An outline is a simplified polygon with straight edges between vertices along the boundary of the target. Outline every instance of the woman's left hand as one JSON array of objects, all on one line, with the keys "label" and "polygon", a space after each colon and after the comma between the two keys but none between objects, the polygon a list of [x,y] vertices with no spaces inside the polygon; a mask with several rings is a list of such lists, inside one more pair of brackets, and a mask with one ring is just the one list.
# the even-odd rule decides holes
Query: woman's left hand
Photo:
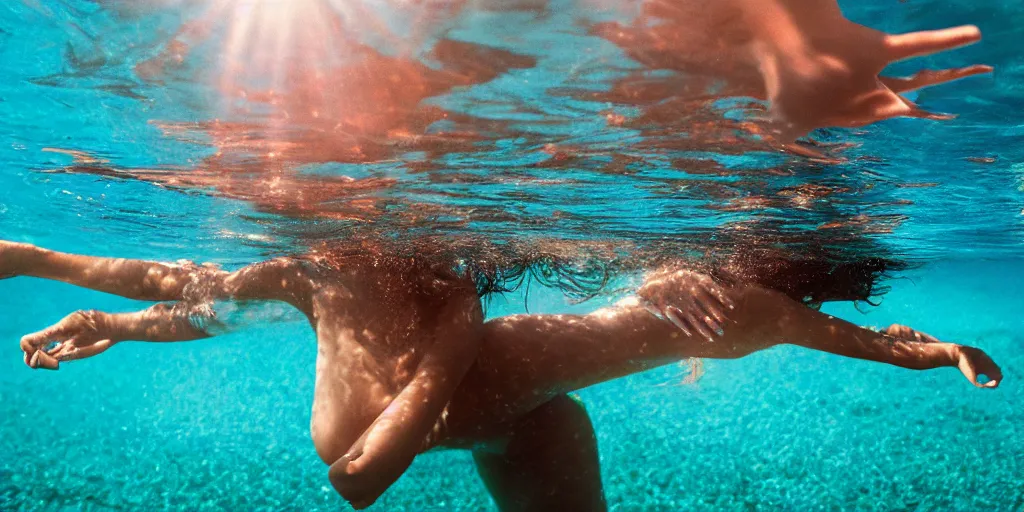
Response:
[{"label": "woman's left hand", "polygon": [[734,305],[728,296],[726,288],[713,280],[710,276],[689,270],[663,270],[651,274],[637,292],[642,305],[655,316],[669,321],[689,336],[697,334],[709,340],[722,335],[727,318],[726,311],[733,309]]},{"label": "woman's left hand", "polygon": [[[116,343],[102,331],[102,324],[99,320],[103,313],[96,311],[76,311],[52,326],[40,331],[22,337],[20,344],[26,365],[34,369],[42,368],[56,370],[61,362],[86,358],[101,354]],[[55,343],[52,347],[48,346]]]}]

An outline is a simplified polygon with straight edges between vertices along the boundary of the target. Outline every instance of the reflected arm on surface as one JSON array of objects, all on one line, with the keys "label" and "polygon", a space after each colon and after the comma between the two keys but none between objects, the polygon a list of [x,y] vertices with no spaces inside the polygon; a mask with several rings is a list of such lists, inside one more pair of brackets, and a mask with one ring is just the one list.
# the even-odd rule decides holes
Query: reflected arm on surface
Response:
[{"label": "reflected arm on surface", "polygon": [[991,72],[992,67],[979,65],[947,70],[925,71],[908,78],[878,77],[888,64],[905,59],[942,52],[978,42],[982,36],[977,27],[968,25],[938,30],[891,35],[846,20],[835,0],[733,0],[730,4],[743,14],[737,18],[750,32],[750,51],[758,63],[772,111],[777,119],[783,139],[797,138],[816,128],[830,126],[861,126],[892,117],[905,116],[940,120],[952,117],[928,112],[898,94],[910,90],[939,84],[973,75]]}]

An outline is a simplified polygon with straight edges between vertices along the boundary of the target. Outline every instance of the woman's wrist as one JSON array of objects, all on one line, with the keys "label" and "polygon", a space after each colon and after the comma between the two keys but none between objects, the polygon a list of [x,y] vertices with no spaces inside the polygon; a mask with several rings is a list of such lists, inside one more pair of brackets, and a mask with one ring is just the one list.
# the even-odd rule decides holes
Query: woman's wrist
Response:
[{"label": "woman's wrist", "polygon": [[33,270],[48,253],[53,252],[28,243],[19,243],[15,245],[15,251],[12,258],[14,274],[19,275],[30,276],[34,275]]},{"label": "woman's wrist", "polygon": [[124,321],[124,315],[114,314],[110,314],[99,311],[91,311],[89,313],[98,335],[114,342],[124,341],[131,338],[130,337]]},{"label": "woman's wrist", "polygon": [[945,365],[955,367],[959,366],[963,348],[960,344],[943,343],[942,346],[944,352],[943,356]]}]

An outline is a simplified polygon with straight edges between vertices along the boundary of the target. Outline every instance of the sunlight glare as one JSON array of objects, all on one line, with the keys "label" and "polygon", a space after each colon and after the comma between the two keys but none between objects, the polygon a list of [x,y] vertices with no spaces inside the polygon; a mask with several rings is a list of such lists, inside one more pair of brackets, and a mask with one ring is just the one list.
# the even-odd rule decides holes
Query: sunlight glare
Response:
[{"label": "sunlight glare", "polygon": [[215,0],[215,17],[225,24],[219,83],[223,91],[233,96],[252,90],[276,91],[320,68],[336,63],[346,46],[342,27],[345,19],[344,0]]}]

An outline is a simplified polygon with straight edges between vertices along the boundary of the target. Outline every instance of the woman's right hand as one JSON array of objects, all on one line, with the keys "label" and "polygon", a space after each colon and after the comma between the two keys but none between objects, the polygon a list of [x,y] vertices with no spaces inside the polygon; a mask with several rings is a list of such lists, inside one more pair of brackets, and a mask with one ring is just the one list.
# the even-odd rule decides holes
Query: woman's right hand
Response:
[{"label": "woman's right hand", "polygon": [[689,336],[697,334],[709,340],[722,335],[727,318],[726,311],[733,309],[735,304],[728,297],[726,288],[713,280],[710,276],[689,270],[676,270],[668,269],[652,273],[637,291],[637,295],[642,305],[656,317],[669,321]]}]

